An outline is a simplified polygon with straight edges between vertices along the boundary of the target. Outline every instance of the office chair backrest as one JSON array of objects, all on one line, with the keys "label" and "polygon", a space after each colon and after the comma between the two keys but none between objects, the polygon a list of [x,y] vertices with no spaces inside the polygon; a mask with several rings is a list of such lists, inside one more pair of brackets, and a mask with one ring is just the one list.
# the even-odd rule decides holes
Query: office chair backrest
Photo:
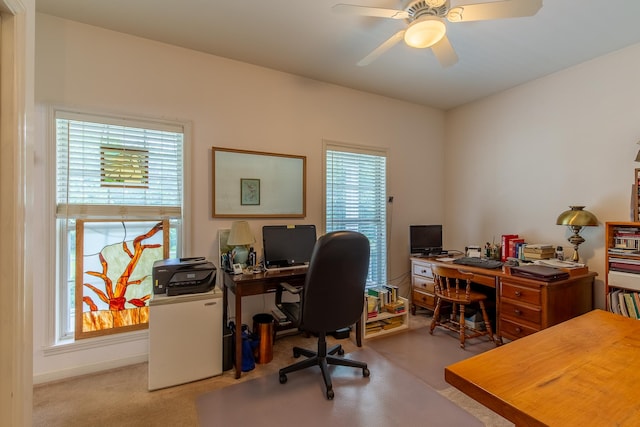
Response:
[{"label": "office chair backrest", "polygon": [[354,324],[361,317],[364,306],[364,294],[369,265],[369,256],[370,246],[367,237],[360,233],[351,231],[336,231],[321,236],[316,242],[308,268],[302,301],[302,315],[300,327],[305,330],[312,332],[331,332]]}]

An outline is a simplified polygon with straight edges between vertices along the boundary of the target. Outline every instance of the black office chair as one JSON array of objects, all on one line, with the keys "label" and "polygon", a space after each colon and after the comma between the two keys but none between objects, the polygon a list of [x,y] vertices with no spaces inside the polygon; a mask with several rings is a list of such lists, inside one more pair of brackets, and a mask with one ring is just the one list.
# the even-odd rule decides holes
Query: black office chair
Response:
[{"label": "black office chair", "polygon": [[[369,266],[369,241],[363,234],[350,231],[337,231],[321,236],[315,244],[303,288],[294,288],[285,283],[281,285],[293,293],[299,293],[300,299],[299,303],[282,303],[282,311],[303,331],[318,335],[317,352],[297,347],[293,347],[293,354],[296,358],[303,355],[309,358],[281,369],[279,373],[279,381],[283,384],[287,382],[287,374],[316,365],[320,367],[326,388],[326,396],[330,401],[334,396],[328,364],[361,368],[363,377],[368,377],[370,373],[366,363],[337,357],[333,354],[345,355],[341,345],[336,345],[327,350],[326,334],[331,332],[351,326],[361,318],[364,305],[365,284]],[[296,312],[296,305],[298,314],[296,318],[291,314]]]}]

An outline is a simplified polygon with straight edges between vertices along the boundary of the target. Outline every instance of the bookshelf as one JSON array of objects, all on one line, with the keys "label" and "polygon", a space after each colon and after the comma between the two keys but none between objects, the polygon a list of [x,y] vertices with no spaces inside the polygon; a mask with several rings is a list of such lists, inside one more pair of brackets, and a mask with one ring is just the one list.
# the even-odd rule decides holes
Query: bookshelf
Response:
[{"label": "bookshelf", "polygon": [[605,231],[606,259],[605,267],[606,271],[605,292],[607,310],[617,314],[636,319],[640,319],[640,222],[607,222]]},{"label": "bookshelf", "polygon": [[408,299],[398,296],[396,300],[403,304],[403,311],[394,313],[381,310],[376,313],[378,314],[370,318],[367,301],[368,297],[365,293],[365,308],[362,315],[362,320],[360,324],[362,331],[361,337],[365,340],[383,336],[409,329],[409,319],[408,315],[409,311],[408,303]]}]

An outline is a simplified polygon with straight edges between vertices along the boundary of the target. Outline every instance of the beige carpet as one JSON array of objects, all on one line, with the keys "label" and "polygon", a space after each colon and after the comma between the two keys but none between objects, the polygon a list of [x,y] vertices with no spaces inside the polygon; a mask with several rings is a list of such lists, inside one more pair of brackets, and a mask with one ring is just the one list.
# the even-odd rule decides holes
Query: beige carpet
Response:
[{"label": "beige carpet", "polygon": [[[196,399],[212,391],[275,374],[279,368],[295,361],[291,354],[291,348],[295,345],[314,349],[315,339],[296,335],[277,339],[274,348],[274,360],[267,364],[257,365],[255,370],[243,374],[239,380],[234,379],[234,370],[226,371],[222,375],[183,385],[152,392],[147,391],[147,363],[139,364],[95,374],[34,386],[33,426],[62,426],[66,427],[85,426],[198,426]],[[457,347],[456,337],[445,337],[438,333],[432,336],[419,329],[428,324],[429,318],[422,315],[410,316],[411,331],[366,342],[362,350],[372,349],[403,369],[426,383],[437,380],[439,368],[431,368],[435,363],[431,356],[425,354],[423,360],[418,357],[424,350],[422,340],[449,338],[441,344]],[[442,388],[431,385],[441,395],[446,397],[489,426],[508,426],[512,425],[494,413],[451,387]],[[347,354],[359,350],[350,340],[341,340]],[[402,364],[411,359],[435,373],[432,377],[412,363]],[[389,357],[390,347],[397,346],[396,361]],[[475,350],[459,350],[464,355],[471,356]],[[288,385],[293,384],[294,377],[290,376]],[[320,380],[316,385],[319,391],[322,384]],[[336,387],[336,400],[341,391]],[[406,338],[409,342],[399,343]],[[417,406],[422,404],[419,400]]]}]

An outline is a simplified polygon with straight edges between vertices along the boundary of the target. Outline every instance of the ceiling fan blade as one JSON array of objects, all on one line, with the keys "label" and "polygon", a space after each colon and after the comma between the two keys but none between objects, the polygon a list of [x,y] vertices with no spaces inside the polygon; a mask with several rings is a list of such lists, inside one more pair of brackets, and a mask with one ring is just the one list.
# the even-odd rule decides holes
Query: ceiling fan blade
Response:
[{"label": "ceiling fan blade", "polygon": [[447,19],[452,22],[462,22],[486,20],[531,16],[535,15],[542,6],[542,0],[505,0],[493,2],[465,5],[461,5],[457,7],[451,8],[447,15]]},{"label": "ceiling fan blade", "polygon": [[332,7],[333,12],[355,15],[397,19],[407,19],[409,16],[408,12],[401,10],[388,9],[346,4],[337,4]]},{"label": "ceiling fan blade", "polygon": [[454,49],[445,35],[440,41],[431,47],[432,50],[436,58],[443,67],[448,67],[453,65],[458,62],[458,57]]},{"label": "ceiling fan blade", "polygon": [[368,65],[389,49],[402,40],[405,32],[405,30],[401,30],[393,35],[368,55],[357,63],[358,66],[364,66]]}]

